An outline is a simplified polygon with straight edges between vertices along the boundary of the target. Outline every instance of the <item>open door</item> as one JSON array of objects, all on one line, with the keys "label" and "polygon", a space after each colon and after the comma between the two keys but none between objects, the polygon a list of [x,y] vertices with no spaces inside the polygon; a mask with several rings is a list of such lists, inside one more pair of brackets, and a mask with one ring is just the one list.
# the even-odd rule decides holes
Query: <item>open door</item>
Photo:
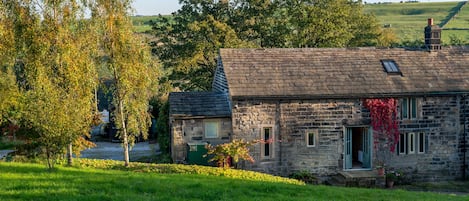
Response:
[{"label": "open door", "polygon": [[352,129],[350,128],[346,128],[345,131],[346,132],[345,139],[345,155],[344,153],[345,159],[345,169],[351,169],[352,167],[352,133]]},{"label": "open door", "polygon": [[371,168],[371,158],[372,144],[371,133],[371,129],[365,128],[363,128],[362,133],[362,137],[363,141],[362,145],[363,155],[362,167],[365,168]]},{"label": "open door", "polygon": [[370,127],[348,127],[344,129],[345,136],[344,134],[344,169],[352,169],[356,170],[365,169],[370,169],[372,162],[372,135]]}]

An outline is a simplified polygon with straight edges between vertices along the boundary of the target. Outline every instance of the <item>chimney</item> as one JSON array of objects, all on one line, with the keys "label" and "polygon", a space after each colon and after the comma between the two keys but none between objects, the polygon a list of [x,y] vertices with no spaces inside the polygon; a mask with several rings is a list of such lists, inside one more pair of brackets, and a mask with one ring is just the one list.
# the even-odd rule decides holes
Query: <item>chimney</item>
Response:
[{"label": "chimney", "polygon": [[433,22],[433,18],[429,18],[427,27],[425,27],[425,46],[428,50],[432,51],[433,50],[440,50],[441,48],[441,29],[438,25],[434,25]]}]

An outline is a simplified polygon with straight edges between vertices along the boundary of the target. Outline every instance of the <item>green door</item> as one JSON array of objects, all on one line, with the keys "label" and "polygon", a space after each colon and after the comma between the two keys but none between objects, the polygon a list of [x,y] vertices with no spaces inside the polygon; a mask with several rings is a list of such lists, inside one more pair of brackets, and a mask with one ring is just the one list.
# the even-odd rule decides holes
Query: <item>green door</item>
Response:
[{"label": "green door", "polygon": [[208,158],[207,158],[203,156],[207,154],[207,150],[205,147],[206,144],[204,143],[188,143],[187,146],[188,146],[187,153],[187,163],[189,164],[204,165],[208,165]]},{"label": "green door", "polygon": [[345,155],[345,169],[351,169],[352,167],[352,129],[350,128],[346,128],[345,137]]},{"label": "green door", "polygon": [[365,128],[363,128],[362,133],[362,137],[363,141],[362,146],[363,154],[363,158],[362,167],[365,168],[371,168],[371,156],[372,148],[371,129]]}]

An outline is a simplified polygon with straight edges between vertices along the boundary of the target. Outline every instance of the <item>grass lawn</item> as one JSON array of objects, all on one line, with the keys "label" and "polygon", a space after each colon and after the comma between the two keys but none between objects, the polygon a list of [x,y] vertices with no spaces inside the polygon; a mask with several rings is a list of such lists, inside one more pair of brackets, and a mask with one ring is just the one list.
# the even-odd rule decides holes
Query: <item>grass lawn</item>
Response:
[{"label": "grass lawn", "polygon": [[[434,23],[440,25],[446,20],[447,20],[451,13],[459,6],[461,2],[436,2],[430,3],[426,2],[424,3],[403,3],[381,4],[367,4],[365,7],[366,12],[373,13],[381,24],[389,24],[401,41],[410,41],[419,40],[423,41],[423,31],[425,26],[427,26],[427,18],[434,18]],[[445,28],[469,28],[469,23],[467,20],[469,17],[469,6],[465,6],[454,22],[451,19]],[[466,40],[469,36],[469,31],[451,31],[443,30],[442,37],[443,44],[446,44],[450,42],[450,36],[453,35]]]},{"label": "grass lawn", "polygon": [[322,186],[301,185],[234,179],[221,176],[214,176],[187,174],[171,174],[141,173],[129,171],[105,170],[86,168],[71,168],[59,167],[53,171],[47,171],[43,165],[0,162],[0,200],[4,201],[13,200],[97,200],[101,201],[110,200],[221,200],[346,200],[468,200],[469,197],[444,194],[413,192],[398,190],[345,188]]}]

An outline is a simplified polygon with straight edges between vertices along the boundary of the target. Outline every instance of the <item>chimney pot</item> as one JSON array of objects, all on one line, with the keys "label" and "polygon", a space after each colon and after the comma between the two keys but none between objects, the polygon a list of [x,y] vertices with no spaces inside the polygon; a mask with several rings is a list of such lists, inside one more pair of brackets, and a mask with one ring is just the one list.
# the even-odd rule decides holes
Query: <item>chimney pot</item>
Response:
[{"label": "chimney pot", "polygon": [[428,26],[433,26],[433,18],[428,18]]}]

